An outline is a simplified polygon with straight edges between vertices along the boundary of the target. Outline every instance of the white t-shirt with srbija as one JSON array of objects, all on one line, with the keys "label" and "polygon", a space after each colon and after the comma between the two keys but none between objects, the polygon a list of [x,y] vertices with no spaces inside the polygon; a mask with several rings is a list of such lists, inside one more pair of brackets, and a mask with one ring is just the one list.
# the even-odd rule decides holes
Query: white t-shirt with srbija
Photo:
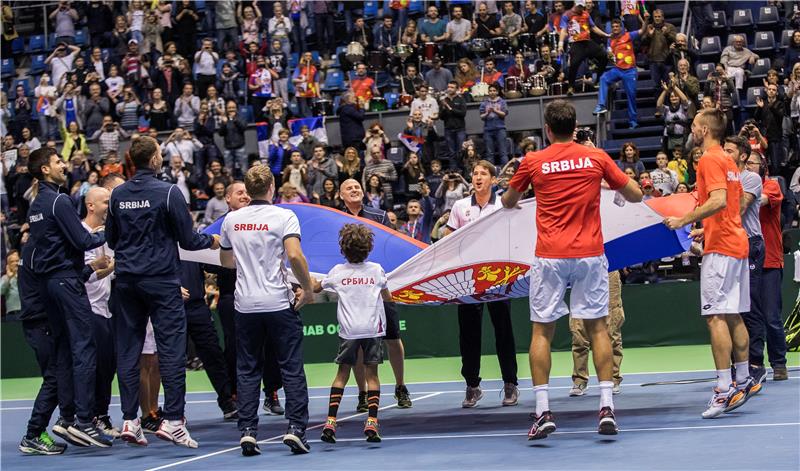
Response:
[{"label": "white t-shirt with srbija", "polygon": [[300,238],[300,225],[294,212],[259,201],[253,201],[250,206],[228,213],[223,222],[220,233],[220,245],[222,250],[233,250],[236,261],[237,276],[235,289],[234,304],[236,310],[245,313],[272,312],[288,309],[294,300],[294,295],[288,277],[284,240],[290,237]]},{"label": "white t-shirt with srbija", "polygon": [[344,339],[356,339],[382,337],[386,334],[386,319],[381,291],[387,287],[387,279],[383,268],[378,264],[369,261],[356,264],[348,263],[335,265],[321,283],[322,289],[335,292],[338,296],[337,318],[340,326],[339,336]]}]

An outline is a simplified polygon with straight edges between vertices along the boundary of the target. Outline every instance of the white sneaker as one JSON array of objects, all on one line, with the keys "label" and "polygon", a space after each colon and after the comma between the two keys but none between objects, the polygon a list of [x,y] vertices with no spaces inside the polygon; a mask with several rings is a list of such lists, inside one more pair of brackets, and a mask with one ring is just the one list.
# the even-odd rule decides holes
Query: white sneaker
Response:
[{"label": "white sneaker", "polygon": [[722,414],[723,414],[731,399],[736,392],[737,391],[734,385],[731,385],[727,391],[721,392],[715,387],[713,396],[709,402],[707,410],[702,413],[702,417],[705,419],[709,419],[717,417]]},{"label": "white sneaker", "polygon": [[120,433],[120,438],[124,441],[133,446],[147,446],[148,442],[143,432],[140,419],[136,417],[136,419],[124,421],[122,430]]},{"label": "white sneaker", "polygon": [[621,389],[620,384],[616,383],[618,384],[614,384],[612,388],[612,393],[613,395],[617,395],[621,393]]},{"label": "white sneaker", "polygon": [[175,444],[189,448],[198,448],[198,442],[192,439],[186,426],[186,419],[184,418],[179,420],[163,420],[156,434],[157,437],[166,441],[170,441]]},{"label": "white sneaker", "polygon": [[99,416],[94,419],[95,426],[102,432],[111,437],[115,439],[120,437],[121,433],[120,430],[114,427],[109,416],[105,415],[106,416]]},{"label": "white sneaker", "polygon": [[572,385],[572,387],[569,392],[569,396],[572,397],[583,396],[585,393],[586,388],[587,390],[587,384],[585,383],[577,383]]}]

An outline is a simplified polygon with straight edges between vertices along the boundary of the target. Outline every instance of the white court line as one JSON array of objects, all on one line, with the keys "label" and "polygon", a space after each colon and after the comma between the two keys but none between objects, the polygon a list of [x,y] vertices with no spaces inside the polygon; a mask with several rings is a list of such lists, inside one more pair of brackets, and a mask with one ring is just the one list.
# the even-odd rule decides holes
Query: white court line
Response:
[{"label": "white court line", "polygon": [[[715,370],[705,369],[699,370],[689,370],[650,372],[625,373],[625,376],[644,375],[675,374],[694,373],[715,373]],[[406,385],[435,384],[464,383],[463,379],[457,380],[425,381],[405,383]],[[33,401],[35,398],[11,399],[6,399],[0,400],[0,403],[4,402],[25,401]],[[199,391],[187,392],[186,395],[195,394],[215,394],[215,391]],[[550,379],[572,379],[570,374],[565,376],[551,376]],[[487,379],[483,377],[482,382],[502,381],[502,378]],[[331,386],[314,386],[307,389],[329,389]],[[533,379],[530,377],[520,377],[518,381],[527,381]],[[793,364],[789,369],[795,368],[798,366]],[[117,394],[111,397],[119,397]]]},{"label": "white court line", "polygon": [[[793,426],[800,425],[800,421],[790,423],[741,424],[737,425],[720,425],[673,427],[620,429],[620,433],[661,431],[695,430],[714,429],[745,428],[759,428],[789,426]],[[527,437],[527,433],[504,433],[469,434],[453,434],[397,436],[382,437],[382,441],[428,440],[449,439],[480,438],[505,437]],[[589,434],[597,434],[597,429],[590,430],[558,431],[552,433],[551,435]],[[337,438],[336,442],[364,442],[365,438]],[[310,440],[309,443],[322,443],[322,440]],[[275,443],[268,443],[271,445]]]},{"label": "white court line", "polygon": [[[414,391],[414,395],[435,393],[446,394],[463,393],[463,390],[454,390],[450,391]],[[4,407],[0,407],[0,412],[7,411],[32,410],[32,405],[30,406]],[[216,399],[190,401],[185,402],[187,405],[192,404],[202,404],[217,403]],[[630,383],[621,385],[623,389],[646,384],[650,384],[651,382],[645,383]],[[329,395],[320,395],[318,396],[309,396],[309,400],[329,399]],[[573,387],[571,386],[549,386],[550,390],[570,389]],[[502,388],[494,388],[492,389],[482,389],[484,393],[504,391]],[[345,394],[342,398],[351,398],[358,397],[358,394]],[[520,387],[518,391],[532,391],[533,387]],[[393,392],[381,393],[381,396],[392,396]],[[122,406],[117,403],[113,403],[108,406],[110,407]],[[790,377],[789,380],[800,380],[800,377]]]},{"label": "white court line", "polygon": [[[204,459],[212,457],[234,451],[241,450],[241,447],[237,446],[198,456],[161,466],[144,470],[147,471],[157,471],[174,467]],[[270,438],[258,441],[258,443],[263,444],[274,443],[285,435],[281,434]],[[366,412],[351,415],[337,420],[337,423],[369,414]],[[414,401],[419,401],[442,394],[440,392],[435,392],[430,394],[414,398]],[[379,408],[379,411],[398,407],[396,403]],[[323,423],[306,428],[305,432],[323,427]]]}]

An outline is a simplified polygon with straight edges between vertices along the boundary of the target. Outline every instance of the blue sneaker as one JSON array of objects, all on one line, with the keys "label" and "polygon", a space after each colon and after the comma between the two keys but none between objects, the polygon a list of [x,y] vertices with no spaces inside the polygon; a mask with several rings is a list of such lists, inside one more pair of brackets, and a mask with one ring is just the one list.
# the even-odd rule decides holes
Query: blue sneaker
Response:
[{"label": "blue sneaker", "polygon": [[594,116],[595,115],[599,115],[604,114],[608,112],[608,110],[605,106],[598,104],[593,111]]},{"label": "blue sneaker", "polygon": [[294,454],[302,454],[309,453],[311,447],[308,443],[305,437],[305,431],[295,426],[290,425],[283,439],[283,443],[289,447]]},{"label": "blue sneaker", "polygon": [[639,127],[640,125],[639,126],[638,122],[630,122],[629,125],[629,129],[635,129]]}]

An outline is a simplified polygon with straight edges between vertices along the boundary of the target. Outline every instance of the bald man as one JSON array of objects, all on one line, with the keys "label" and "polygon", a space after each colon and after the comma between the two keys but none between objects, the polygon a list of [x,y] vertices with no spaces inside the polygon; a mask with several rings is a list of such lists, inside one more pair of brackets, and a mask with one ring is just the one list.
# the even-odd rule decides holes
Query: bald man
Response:
[{"label": "bald man", "polygon": [[[85,259],[84,279],[93,314],[92,319],[93,335],[97,348],[94,419],[95,426],[107,435],[116,438],[120,436],[120,431],[114,427],[108,413],[113,379],[116,371],[116,354],[114,343],[112,314],[109,305],[111,290],[111,276],[114,270],[113,252],[105,245],[85,251]],[[109,200],[111,192],[106,187],[98,186],[90,189],[85,195],[86,217],[81,224],[89,231],[94,232],[104,228]]]}]

